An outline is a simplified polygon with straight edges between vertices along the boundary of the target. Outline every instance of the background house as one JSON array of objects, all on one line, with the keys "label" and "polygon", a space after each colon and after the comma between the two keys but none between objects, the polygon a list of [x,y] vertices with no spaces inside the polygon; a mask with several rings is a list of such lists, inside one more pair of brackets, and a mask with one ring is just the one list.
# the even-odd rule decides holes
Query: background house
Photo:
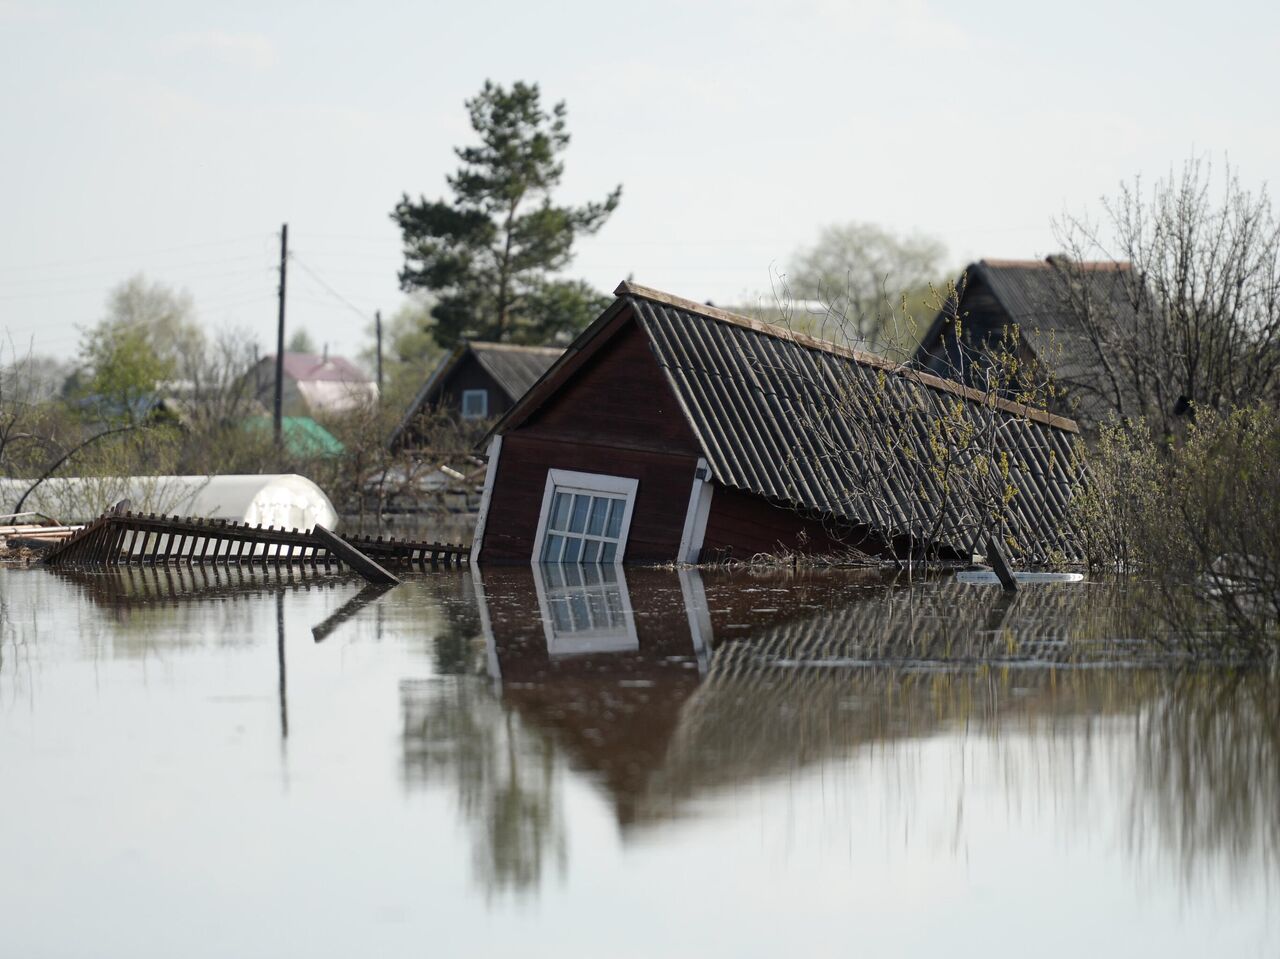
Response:
[{"label": "background house", "polygon": [[[1108,374],[1109,359],[1105,344],[1116,341],[1102,325],[1132,330],[1137,322],[1130,289],[1134,280],[1129,262],[1079,262],[1052,255],[1044,260],[981,260],[968,266],[958,285],[960,302],[939,313],[925,334],[913,358],[913,365],[936,375],[959,380],[976,387],[983,386],[983,372],[991,354],[1000,351],[1005,330],[1017,327],[1016,339],[1007,344],[1023,361],[1034,360],[1045,364],[1065,393],[1050,405],[1055,412],[1078,417],[1090,426],[1104,419],[1116,406],[1116,396],[1122,385]],[[960,321],[960,337],[956,335],[956,318]]]},{"label": "background house", "polygon": [[[338,355],[285,352],[283,367],[283,415],[319,417],[348,412],[363,406],[377,403],[378,395],[377,383],[348,359]],[[268,410],[274,409],[275,370],[276,356],[269,353],[250,370],[254,396]]]},{"label": "background house", "polygon": [[486,420],[504,415],[565,351],[560,347],[540,347],[476,341],[460,343],[448,353],[428,378],[413,400],[389,441],[392,448],[413,447],[418,439],[414,425],[421,415],[432,409],[451,411],[463,420]]},{"label": "background house", "polygon": [[[917,489],[894,489],[870,495],[849,480],[881,451],[866,452],[865,431],[882,429],[880,418],[833,415],[832,392],[854,382],[882,383],[909,410],[887,456],[929,460],[932,422],[942,416],[994,419],[1017,500],[1004,530],[1020,557],[1042,561],[1055,554],[1077,556],[1068,515],[1074,423],[1001,400],[991,401],[957,384],[892,366],[885,361],[630,283],[622,283],[613,304],[575,340],[545,376],[494,426],[485,491],[474,539],[473,560],[483,563],[693,562],[728,553],[738,557],[785,550],[827,552],[849,546],[887,555],[912,546],[899,540]],[[952,519],[953,497],[937,484],[926,494],[943,504],[942,540],[959,556],[971,546]],[[891,465],[875,459],[871,472],[888,473]]]}]

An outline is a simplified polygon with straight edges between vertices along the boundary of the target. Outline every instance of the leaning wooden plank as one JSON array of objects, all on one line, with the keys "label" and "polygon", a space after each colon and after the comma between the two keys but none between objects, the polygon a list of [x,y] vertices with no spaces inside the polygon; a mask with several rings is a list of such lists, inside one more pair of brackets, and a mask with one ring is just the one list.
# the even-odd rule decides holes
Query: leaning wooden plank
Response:
[{"label": "leaning wooden plank", "polygon": [[399,584],[400,580],[387,570],[343,539],[318,523],[313,529],[312,536],[317,543],[327,549],[329,553],[366,578],[370,583]]}]

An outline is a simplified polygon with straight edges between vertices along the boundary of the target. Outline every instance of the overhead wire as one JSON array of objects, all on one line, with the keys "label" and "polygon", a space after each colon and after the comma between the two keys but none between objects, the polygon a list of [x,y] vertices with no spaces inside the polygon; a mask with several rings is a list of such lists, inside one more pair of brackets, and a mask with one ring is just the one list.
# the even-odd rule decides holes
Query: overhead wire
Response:
[{"label": "overhead wire", "polygon": [[344,305],[354,313],[366,321],[372,320],[373,316],[355,305],[330,285],[316,272],[297,256],[292,250],[289,255],[289,259],[302,269],[315,282],[330,295]]},{"label": "overhead wire", "polygon": [[109,261],[136,257],[162,255],[170,253],[261,239],[264,234],[254,233],[237,237],[218,240],[213,240],[149,250],[108,254],[94,257],[80,257],[62,260],[46,261],[45,263],[0,267],[0,274],[4,274],[44,269],[68,265]]}]

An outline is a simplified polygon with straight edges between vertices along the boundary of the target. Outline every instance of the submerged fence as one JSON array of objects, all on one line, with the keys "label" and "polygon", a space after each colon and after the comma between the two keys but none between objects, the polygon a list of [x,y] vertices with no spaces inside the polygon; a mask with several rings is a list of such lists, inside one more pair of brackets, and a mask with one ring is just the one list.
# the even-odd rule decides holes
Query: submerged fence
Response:
[{"label": "submerged fence", "polygon": [[458,567],[469,561],[469,548],[464,545],[365,537],[341,537],[319,528],[313,531],[256,526],[229,521],[125,513],[105,514],[50,550],[43,559],[47,565],[87,567],[125,565],[251,565],[272,566],[295,565],[329,568],[348,566],[361,572],[359,560],[349,554],[352,549],[377,564],[393,567],[427,569]]}]

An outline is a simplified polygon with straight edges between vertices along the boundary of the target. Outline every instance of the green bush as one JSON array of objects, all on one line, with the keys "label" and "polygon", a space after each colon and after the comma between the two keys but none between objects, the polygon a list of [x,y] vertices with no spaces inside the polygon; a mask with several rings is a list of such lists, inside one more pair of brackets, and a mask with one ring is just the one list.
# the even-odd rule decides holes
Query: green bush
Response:
[{"label": "green bush", "polygon": [[1087,458],[1090,481],[1073,506],[1092,567],[1141,572],[1150,589],[1153,610],[1194,648],[1273,657],[1280,651],[1280,416],[1270,405],[1260,404],[1225,414],[1201,409],[1182,441],[1160,446],[1143,423],[1104,427]]}]

